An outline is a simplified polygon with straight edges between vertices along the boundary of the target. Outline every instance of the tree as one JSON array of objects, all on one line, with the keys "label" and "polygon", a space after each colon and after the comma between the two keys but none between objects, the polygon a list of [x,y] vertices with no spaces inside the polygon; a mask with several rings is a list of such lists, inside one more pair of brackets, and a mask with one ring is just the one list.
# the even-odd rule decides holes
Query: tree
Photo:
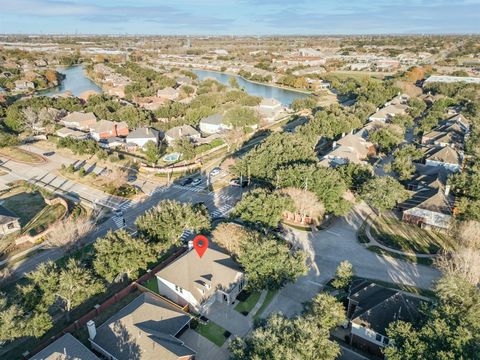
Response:
[{"label": "tree", "polygon": [[67,263],[66,267],[62,269],[58,277],[58,287],[56,293],[57,296],[62,300],[63,306],[62,306],[67,315],[67,321],[69,321],[69,315],[71,310],[92,296],[97,294],[104,290],[104,286],[93,276],[92,272],[84,268],[79,262],[72,258]]},{"label": "tree", "polygon": [[194,207],[188,203],[183,203],[173,200],[163,200],[155,207],[145,212],[142,216],[138,217],[135,223],[140,233],[149,240],[154,242],[158,242],[162,244],[171,245],[178,243],[180,237],[185,229],[201,232],[210,229],[210,219],[208,213],[205,208]]},{"label": "tree", "polygon": [[418,98],[414,97],[413,97],[408,100],[408,103],[409,107],[407,110],[408,114],[414,118],[414,119],[420,117],[426,109],[426,105],[424,101]]},{"label": "tree", "polygon": [[229,83],[232,88],[234,88],[239,89],[240,87],[240,86],[236,78],[234,77],[230,77],[229,79]]},{"label": "tree", "polygon": [[259,225],[263,227],[267,230],[277,227],[282,217],[284,211],[293,211],[293,200],[287,195],[271,192],[262,188],[258,188],[248,193],[244,194],[240,202],[238,202],[233,213],[246,222],[255,225]]},{"label": "tree", "polygon": [[247,336],[242,338],[237,337],[229,344],[232,360],[248,360],[252,359],[273,360],[281,359],[290,360],[308,360],[312,359],[325,360],[334,360],[340,353],[340,348],[338,344],[330,339],[330,331],[345,319],[345,315],[341,305],[332,295],[320,294],[314,300],[310,309],[306,315],[290,319],[278,314],[274,314]]},{"label": "tree", "polygon": [[187,138],[183,138],[175,142],[174,148],[175,150],[176,151],[182,154],[182,158],[185,160],[190,160],[194,158],[196,154],[195,149],[195,147],[191,140]]},{"label": "tree", "polygon": [[95,251],[95,259],[93,263],[95,272],[110,282],[119,277],[125,275],[130,279],[135,279],[139,274],[139,270],[143,270],[147,268],[149,262],[153,262],[157,257],[157,249],[146,241],[140,238],[134,238],[125,231],[121,230],[115,232],[109,231],[106,236],[97,240],[94,245]]},{"label": "tree", "polygon": [[73,220],[64,220],[51,229],[47,236],[46,244],[53,247],[61,247],[68,252],[76,248],[83,238],[88,234],[94,231],[95,227],[89,220],[78,218]]},{"label": "tree", "polygon": [[406,200],[409,196],[403,185],[392,177],[388,176],[384,176],[382,177],[376,177],[364,184],[361,189],[360,194],[363,199],[371,206],[378,210],[381,213],[386,210],[394,208],[398,203]]},{"label": "tree", "polygon": [[391,324],[387,330],[387,335],[395,345],[385,348],[384,352],[387,358],[393,360],[440,359],[478,359],[480,352],[480,297],[480,289],[470,284],[460,276],[449,275],[441,278],[435,286],[436,304],[427,309],[424,319],[416,324],[406,323],[402,321],[397,321]]},{"label": "tree", "polygon": [[345,260],[340,263],[336,270],[335,277],[335,278],[332,283],[333,287],[337,288],[338,289],[346,289],[350,284],[352,280],[354,275],[353,268],[352,264],[347,260]]},{"label": "tree", "polygon": [[160,158],[161,155],[160,150],[156,143],[153,141],[148,141],[145,146],[145,148],[144,152],[148,163],[155,165]]},{"label": "tree", "polygon": [[312,96],[302,99],[295,99],[290,106],[293,110],[297,112],[301,110],[308,109],[310,110],[315,108],[316,107],[318,103],[316,98]]},{"label": "tree", "polygon": [[287,283],[295,281],[300,276],[306,273],[307,269],[305,262],[305,254],[300,251],[292,252],[284,241],[271,237],[261,238],[259,235],[248,240],[242,247],[238,260],[244,269],[247,280],[247,287],[252,290],[273,289],[278,289]]},{"label": "tree", "polygon": [[362,185],[373,178],[374,174],[372,167],[369,165],[357,164],[350,162],[346,163],[348,164],[338,166],[335,170],[338,172],[348,188],[355,191],[359,191]]},{"label": "tree", "polygon": [[227,250],[230,254],[237,255],[239,254],[244,243],[251,235],[249,231],[244,227],[238,224],[234,223],[221,223],[213,230],[212,235],[213,241],[223,248]]},{"label": "tree", "polygon": [[391,119],[391,123],[398,126],[404,130],[410,129],[414,126],[414,122],[412,117],[408,114],[398,114]]},{"label": "tree", "polygon": [[386,171],[391,172],[395,172],[398,176],[400,180],[407,180],[411,179],[413,174],[415,173],[416,169],[412,161],[420,159],[423,155],[421,150],[417,149],[414,145],[410,144],[396,150],[393,154],[394,158],[393,162],[392,162],[386,166]]},{"label": "tree", "polygon": [[403,141],[404,137],[404,133],[402,129],[397,125],[388,124],[386,125],[380,126],[375,129],[369,133],[369,140],[378,145],[381,151],[385,153],[389,153],[393,148],[397,146]]},{"label": "tree", "polygon": [[38,115],[31,107],[27,107],[22,110],[24,121],[24,126],[30,133],[35,134],[36,134],[38,126],[40,125]]},{"label": "tree", "polygon": [[325,213],[325,209],[322,203],[318,201],[318,199],[315,193],[301,189],[291,187],[289,188],[282,189],[278,192],[288,195],[292,199],[295,211],[298,214],[300,214],[302,224],[307,216],[316,221],[321,221]]},{"label": "tree", "polygon": [[224,118],[225,123],[230,125],[236,128],[243,128],[257,124],[258,124],[258,118],[254,111],[251,108],[239,106],[235,106],[226,112]]}]

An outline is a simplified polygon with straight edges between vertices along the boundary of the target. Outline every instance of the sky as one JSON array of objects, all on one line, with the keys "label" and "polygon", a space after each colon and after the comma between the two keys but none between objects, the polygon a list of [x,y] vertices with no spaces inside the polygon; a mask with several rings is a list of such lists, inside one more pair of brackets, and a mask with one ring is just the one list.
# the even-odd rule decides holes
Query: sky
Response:
[{"label": "sky", "polygon": [[12,0],[0,0],[0,33],[41,34],[124,34],[191,35],[317,35],[342,34],[423,34],[480,33],[480,0],[172,0]]}]

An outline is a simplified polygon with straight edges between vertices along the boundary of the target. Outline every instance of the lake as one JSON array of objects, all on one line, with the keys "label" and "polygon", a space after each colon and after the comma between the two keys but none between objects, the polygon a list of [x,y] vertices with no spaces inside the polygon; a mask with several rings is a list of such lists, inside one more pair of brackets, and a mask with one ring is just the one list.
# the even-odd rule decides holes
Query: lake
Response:
[{"label": "lake", "polygon": [[85,73],[84,69],[82,65],[76,65],[78,66],[64,67],[57,68],[57,71],[65,75],[65,79],[61,81],[59,86],[38,93],[38,95],[47,96],[53,96],[70,91],[74,96],[78,96],[86,91],[92,90],[101,93],[102,89],[87,77]]},{"label": "lake", "polygon": [[281,102],[283,105],[288,106],[296,99],[303,99],[310,95],[306,93],[280,88],[273,86],[261,84],[248,81],[241,77],[236,75],[232,75],[206,70],[192,69],[191,71],[198,75],[199,80],[203,80],[206,78],[213,78],[225,85],[229,85],[229,79],[232,77],[236,78],[238,83],[248,94],[265,98],[273,98]]}]

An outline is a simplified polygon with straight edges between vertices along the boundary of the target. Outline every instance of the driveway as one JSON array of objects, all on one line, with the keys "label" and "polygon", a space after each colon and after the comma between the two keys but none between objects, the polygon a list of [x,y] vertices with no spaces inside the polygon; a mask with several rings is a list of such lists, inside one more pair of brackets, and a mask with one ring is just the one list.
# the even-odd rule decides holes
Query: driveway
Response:
[{"label": "driveway", "polygon": [[356,275],[363,277],[389,282],[405,284],[427,289],[431,287],[433,282],[440,277],[440,272],[434,268],[380,255],[370,251],[357,241],[356,234],[364,220],[371,210],[365,204],[355,206],[350,214],[337,220],[328,230],[311,232],[310,233],[292,230],[289,235],[290,240],[307,252],[308,257],[309,273],[299,279],[296,283],[285,286],[279,293],[263,314],[280,311],[287,316],[292,316],[302,312],[302,303],[308,301],[322,289],[322,285],[334,276],[336,268],[341,261],[347,260],[352,263]]},{"label": "driveway", "polygon": [[230,357],[227,349],[228,339],[224,345],[220,348],[216,345],[193,330],[188,329],[178,338],[185,343],[185,345],[194,350],[198,353],[194,356],[196,360],[226,360]]},{"label": "driveway", "polygon": [[205,315],[208,319],[214,322],[228,331],[233,335],[243,337],[249,332],[253,325],[249,318],[236,311],[232,305],[228,305],[215,301],[208,309]]}]

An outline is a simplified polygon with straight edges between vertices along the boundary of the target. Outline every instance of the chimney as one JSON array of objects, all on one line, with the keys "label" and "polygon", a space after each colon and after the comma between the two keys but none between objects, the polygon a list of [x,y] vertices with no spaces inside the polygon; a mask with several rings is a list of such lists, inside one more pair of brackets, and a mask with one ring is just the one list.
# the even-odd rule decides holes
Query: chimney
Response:
[{"label": "chimney", "polygon": [[450,192],[451,186],[452,185],[447,184],[445,187],[445,192],[444,190],[445,196],[448,196]]},{"label": "chimney", "polygon": [[87,325],[87,327],[89,335],[89,339],[92,340],[95,338],[96,334],[96,329],[95,322],[93,320],[89,320],[86,325]]},{"label": "chimney", "polygon": [[191,240],[189,241],[188,242],[188,249],[189,251],[193,249],[193,241]]},{"label": "chimney", "polygon": [[333,141],[332,148],[333,151],[336,147],[337,145],[337,142],[335,141]]}]

